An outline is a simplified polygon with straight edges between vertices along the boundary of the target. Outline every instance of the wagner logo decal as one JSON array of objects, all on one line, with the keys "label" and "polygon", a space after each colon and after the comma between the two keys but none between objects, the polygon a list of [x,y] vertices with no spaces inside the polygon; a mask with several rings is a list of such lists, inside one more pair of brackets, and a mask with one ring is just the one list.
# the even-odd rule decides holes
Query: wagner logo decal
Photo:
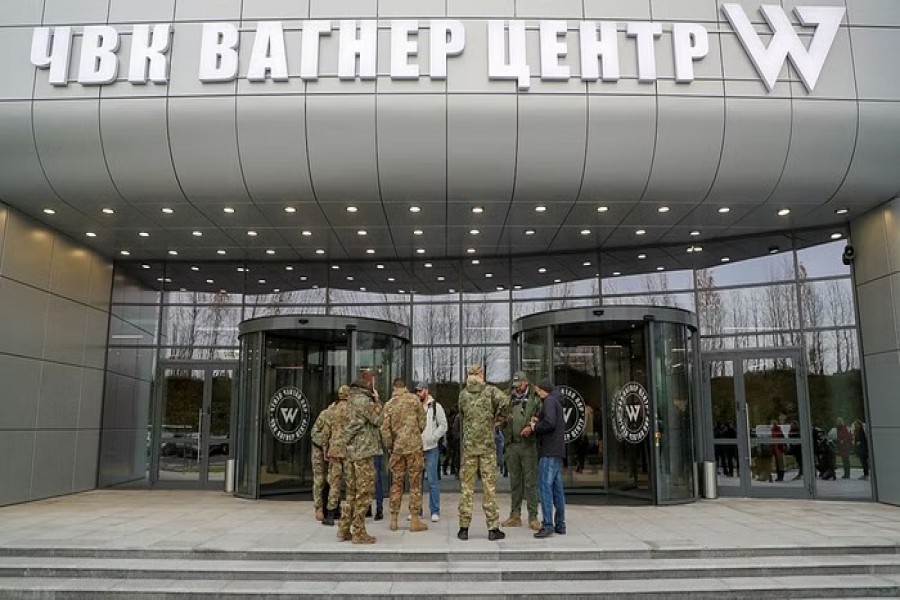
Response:
[{"label": "wagner logo decal", "polygon": [[649,397],[645,388],[637,382],[628,382],[614,396],[611,406],[611,415],[614,434],[618,441],[623,441],[633,444],[638,444],[645,440],[649,433],[651,423]]},{"label": "wagner logo decal", "polygon": [[563,414],[565,422],[565,442],[568,444],[578,439],[584,431],[586,423],[586,406],[585,401],[581,394],[575,389],[561,384],[559,388],[563,401]]},{"label": "wagner logo decal", "polygon": [[308,400],[299,388],[291,386],[279,389],[268,402],[267,419],[269,430],[278,441],[289,444],[295,443],[301,439],[309,428],[310,418],[310,409]]}]

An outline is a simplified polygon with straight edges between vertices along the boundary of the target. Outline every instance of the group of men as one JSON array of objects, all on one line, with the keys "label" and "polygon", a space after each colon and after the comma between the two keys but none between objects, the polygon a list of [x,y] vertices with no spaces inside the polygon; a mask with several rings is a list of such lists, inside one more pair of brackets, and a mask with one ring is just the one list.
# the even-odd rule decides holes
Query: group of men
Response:
[{"label": "group of men", "polygon": [[[429,527],[422,520],[422,474],[424,469],[429,485],[429,509],[433,523],[440,518],[439,461],[439,441],[447,431],[447,419],[442,407],[429,395],[427,383],[415,385],[415,393],[409,392],[403,379],[393,381],[391,398],[383,406],[376,391],[374,371],[364,370],[357,381],[339,389],[337,400],[318,416],[312,430],[315,516],[326,525],[334,525],[342,484],[346,491],[338,525],[338,540],[370,545],[376,540],[366,532],[365,519],[375,493],[376,459],[387,449],[391,475],[390,502],[390,530],[397,531],[404,481],[409,480],[410,532],[426,531]],[[522,371],[515,373],[510,396],[486,382],[480,364],[468,367],[466,385],[459,395],[462,437],[458,539],[467,540],[472,517],[474,486],[479,474],[483,483],[483,504],[490,541],[503,539],[496,496],[497,461],[493,431],[501,427],[506,441],[506,458],[512,489],[512,506],[504,527],[521,526],[521,504],[526,501],[529,525],[539,538],[566,533],[565,508],[562,486],[562,462],[565,455],[564,428],[561,399],[549,381],[533,386]],[[538,489],[541,493],[542,520],[537,519]],[[322,497],[327,470],[329,490],[327,500]]]}]

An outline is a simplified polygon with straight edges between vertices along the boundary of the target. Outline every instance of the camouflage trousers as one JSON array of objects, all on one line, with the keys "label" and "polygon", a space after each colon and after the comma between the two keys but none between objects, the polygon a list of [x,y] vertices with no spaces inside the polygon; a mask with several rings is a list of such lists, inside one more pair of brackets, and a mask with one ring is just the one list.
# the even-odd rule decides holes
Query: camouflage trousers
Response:
[{"label": "camouflage trousers", "polygon": [[351,534],[355,537],[366,533],[365,524],[365,516],[374,496],[375,478],[374,462],[373,457],[356,461],[344,460],[344,480],[346,487],[346,498],[343,504],[338,532],[339,535]]},{"label": "camouflage trousers", "polygon": [[312,457],[313,487],[312,494],[316,510],[323,508],[323,491],[326,479],[327,464],[325,457],[324,452],[320,447],[312,446]]},{"label": "camouflage trousers", "polygon": [[404,479],[404,474],[409,476],[409,506],[410,514],[419,514],[422,509],[422,477],[424,465],[423,451],[422,450],[407,454],[391,454],[389,463],[391,476],[390,499],[390,512],[397,515],[400,511]]},{"label": "camouflage trousers", "polygon": [[459,526],[469,528],[472,519],[473,499],[476,474],[480,473],[483,485],[483,508],[486,518],[488,530],[499,529],[499,510],[496,497],[496,479],[497,471],[496,454],[492,452],[482,455],[472,455],[464,454],[461,465],[460,480],[461,493],[459,508]]},{"label": "camouflage trousers", "polygon": [[327,506],[328,510],[336,510],[339,504],[341,490],[344,479],[344,460],[340,458],[333,458],[328,463],[327,481],[329,486],[329,490],[327,502]]}]

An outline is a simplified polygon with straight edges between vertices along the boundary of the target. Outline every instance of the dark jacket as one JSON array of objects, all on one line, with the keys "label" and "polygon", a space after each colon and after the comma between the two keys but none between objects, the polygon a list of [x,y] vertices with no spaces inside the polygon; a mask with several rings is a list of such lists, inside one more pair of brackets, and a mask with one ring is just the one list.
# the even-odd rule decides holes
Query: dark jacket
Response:
[{"label": "dark jacket", "polygon": [[565,458],[566,454],[565,443],[565,423],[561,399],[558,388],[554,389],[543,401],[540,413],[540,419],[536,424],[534,429],[537,441],[539,457],[554,457]]}]

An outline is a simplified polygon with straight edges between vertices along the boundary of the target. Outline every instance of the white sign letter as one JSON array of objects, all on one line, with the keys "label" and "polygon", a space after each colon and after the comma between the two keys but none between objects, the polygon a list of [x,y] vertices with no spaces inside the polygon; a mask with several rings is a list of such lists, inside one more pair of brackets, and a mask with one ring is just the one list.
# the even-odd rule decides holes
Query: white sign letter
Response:
[{"label": "white sign letter", "polygon": [[259,22],[257,28],[247,75],[248,81],[260,82],[265,80],[268,72],[274,81],[288,81],[287,59],[285,49],[284,34],[281,22]]},{"label": "white sign letter", "polygon": [[[488,22],[489,52],[489,78],[494,79],[517,79],[519,90],[528,90],[530,86],[530,69],[526,61],[525,27],[523,21],[510,21],[508,26],[509,32],[509,44],[506,43],[505,21],[499,20],[493,20]],[[507,59],[507,46],[510,51]]]},{"label": "white sign letter", "polygon": [[566,20],[541,20],[540,26],[541,80],[568,80],[570,76],[570,69],[568,65],[559,65],[559,59],[567,57],[568,47],[566,37],[568,25]]},{"label": "white sign letter", "polygon": [[323,35],[331,36],[331,29],[332,25],[331,21],[307,21],[303,23],[301,57],[301,64],[300,77],[305,81],[318,80],[319,47],[320,37]]},{"label": "white sign letter", "polygon": [[[351,80],[356,79],[356,58],[359,57],[359,79],[376,79],[377,29],[376,22],[372,20],[341,20],[340,25],[339,54],[338,77],[343,80]],[[357,37],[357,28],[359,32],[359,37]]]},{"label": "white sign letter", "polygon": [[694,78],[693,61],[704,58],[708,55],[709,49],[708,31],[704,27],[698,24],[676,23],[673,26],[673,44],[675,63],[675,74],[677,82],[692,82]]},{"label": "white sign letter", "polygon": [[391,79],[417,79],[419,75],[419,64],[409,64],[409,56],[418,56],[418,39],[410,40],[410,34],[414,33],[418,37],[418,20],[393,20],[391,24]]},{"label": "white sign letter", "polygon": [[170,24],[159,24],[153,26],[151,38],[150,25],[135,25],[133,30],[128,80],[133,84],[147,84],[149,67],[149,79],[155,83],[166,83],[168,71],[167,59],[165,55],[168,51],[170,42]]},{"label": "white sign letter", "polygon": [[236,27],[226,23],[205,23],[202,30],[199,78],[201,82],[227,82],[235,79],[238,71],[238,56],[236,49],[239,43],[239,35]]},{"label": "white sign letter", "polygon": [[119,47],[119,36],[116,30],[108,26],[84,26],[78,78],[78,82],[84,85],[99,85],[112,83],[115,79],[118,71],[118,60],[115,53]]},{"label": "white sign letter", "polygon": [[71,48],[71,27],[57,27],[53,28],[39,27],[34,30],[31,51],[31,63],[40,68],[49,68],[49,83],[55,86],[66,86]]},{"label": "white sign letter", "polygon": [[462,23],[454,20],[432,20],[430,24],[430,78],[435,79],[447,79],[447,56],[459,56],[465,47],[466,37],[466,32]]},{"label": "white sign letter", "polygon": [[627,36],[636,38],[638,65],[638,78],[640,82],[654,82],[657,78],[655,58],[655,38],[660,37],[662,33],[662,28],[660,24],[648,22],[631,22],[627,24]]},{"label": "white sign letter", "polygon": [[808,91],[813,92],[845,12],[844,7],[798,7],[794,10],[803,26],[817,26],[808,51],[800,39],[782,8],[770,5],[762,5],[761,10],[773,33],[772,39],[766,48],[740,5],[727,2],[721,6],[744,48],[769,90],[773,90],[779,73],[785,61],[789,57]]},{"label": "white sign letter", "polygon": [[[604,21],[599,23],[600,38],[597,37],[598,22],[584,21],[580,25],[581,67],[581,80],[586,81],[597,81],[600,77],[604,81],[614,82],[619,80],[620,74],[617,30],[617,26],[615,22]],[[598,59],[602,60],[602,76],[600,69]]]}]

